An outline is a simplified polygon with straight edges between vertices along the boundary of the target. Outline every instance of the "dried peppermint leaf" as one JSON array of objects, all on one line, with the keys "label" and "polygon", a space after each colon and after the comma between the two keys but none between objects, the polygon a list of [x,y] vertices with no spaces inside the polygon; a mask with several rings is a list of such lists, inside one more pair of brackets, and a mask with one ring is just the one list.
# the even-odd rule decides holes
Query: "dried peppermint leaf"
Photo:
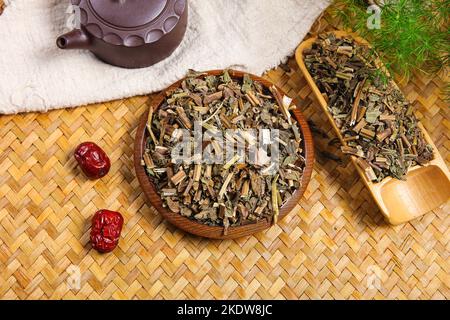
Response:
[{"label": "dried peppermint leaf", "polygon": [[[187,79],[182,82],[181,87],[170,92],[157,111],[149,117],[148,130],[149,136],[142,162],[163,200],[164,206],[173,212],[207,225],[222,226],[226,234],[230,227],[257,222],[261,220],[276,221],[280,207],[301,184],[305,162],[301,146],[302,138],[300,129],[295,122],[291,125],[291,115],[288,109],[291,100],[282,97],[275,88],[266,88],[246,74],[242,79],[233,79],[227,70],[219,77],[191,71]],[[171,154],[183,154],[177,147],[184,138],[182,129],[194,130],[196,123],[200,125],[203,140],[201,158],[207,153],[210,157],[222,156],[223,162],[217,164],[194,161],[193,156],[175,162]],[[258,139],[251,134],[251,129],[257,132],[264,129],[277,129],[279,133],[277,140],[279,147],[279,168],[272,173],[271,168],[277,163],[272,161],[270,147],[275,144],[275,137],[265,136],[267,151],[257,147]],[[224,154],[225,146],[215,135],[222,137],[222,141],[233,141],[244,146],[244,153],[230,156]],[[195,151],[195,139],[191,136],[185,146],[187,151]],[[236,134],[230,134],[229,130],[241,130]],[[214,135],[205,140],[206,132]],[[280,174],[276,180],[271,174]],[[249,159],[252,154],[256,159]]]},{"label": "dried peppermint leaf", "polygon": [[410,167],[424,164],[433,159],[433,154],[418,127],[418,122],[412,111],[412,106],[398,88],[393,81],[387,82],[380,81],[380,73],[376,61],[377,57],[369,47],[357,43],[350,37],[337,37],[332,34],[321,34],[309,50],[304,51],[304,60],[308,69],[328,103],[330,112],[342,134],[346,145],[342,147],[342,152],[358,157],[359,164],[365,172],[368,179],[374,181],[380,181],[389,176],[403,180]]}]

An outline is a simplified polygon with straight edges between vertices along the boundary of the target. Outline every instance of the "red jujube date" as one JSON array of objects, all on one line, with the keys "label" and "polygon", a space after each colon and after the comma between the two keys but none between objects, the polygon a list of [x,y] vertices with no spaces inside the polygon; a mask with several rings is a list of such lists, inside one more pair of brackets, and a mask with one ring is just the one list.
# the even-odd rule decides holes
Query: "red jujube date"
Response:
[{"label": "red jujube date", "polygon": [[92,225],[90,237],[91,244],[93,248],[102,253],[106,253],[110,252],[114,250],[118,244],[121,232],[123,225],[123,218],[121,214],[117,212],[106,210],[99,210],[94,216],[92,220]]},{"label": "red jujube date", "polygon": [[109,157],[106,154],[99,146],[92,142],[84,142],[77,147],[74,155],[82,170],[88,178],[93,179],[99,179],[105,176],[109,172],[111,165]]}]

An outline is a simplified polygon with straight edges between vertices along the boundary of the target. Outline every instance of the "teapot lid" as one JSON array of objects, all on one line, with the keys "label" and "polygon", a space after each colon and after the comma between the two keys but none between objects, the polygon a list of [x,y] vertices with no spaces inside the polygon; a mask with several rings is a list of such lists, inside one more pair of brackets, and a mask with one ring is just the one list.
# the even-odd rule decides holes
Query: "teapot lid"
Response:
[{"label": "teapot lid", "polygon": [[80,0],[71,0],[72,4],[78,7],[81,26],[85,29],[92,35],[114,45],[122,45],[130,47],[134,47],[158,41],[162,37],[173,30],[178,23],[182,15],[186,9],[186,0]]}]

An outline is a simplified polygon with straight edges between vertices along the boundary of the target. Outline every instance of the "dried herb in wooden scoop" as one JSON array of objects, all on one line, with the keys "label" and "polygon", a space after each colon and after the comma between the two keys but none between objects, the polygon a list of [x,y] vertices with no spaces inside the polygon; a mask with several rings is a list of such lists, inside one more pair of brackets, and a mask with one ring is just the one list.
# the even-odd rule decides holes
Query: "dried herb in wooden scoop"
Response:
[{"label": "dried herb in wooden scoop", "polygon": [[216,76],[195,72],[191,72],[178,89],[166,93],[167,97],[157,111],[150,110],[147,127],[149,135],[142,163],[157,188],[166,206],[173,212],[210,226],[223,226],[225,235],[230,226],[238,226],[256,222],[263,219],[276,223],[280,208],[300,185],[305,163],[301,146],[302,139],[298,125],[291,117],[290,111],[292,100],[287,97],[283,97],[275,87],[267,88],[247,75],[240,79],[233,79],[226,70],[222,75]]},{"label": "dried herb in wooden scoop", "polygon": [[431,146],[427,144],[420,129],[411,104],[406,99],[393,81],[383,81],[385,74],[377,66],[378,57],[369,47],[356,43],[351,37],[340,38],[331,33],[320,35],[310,50],[304,51],[304,59],[307,67],[327,102],[331,113],[343,137],[342,152],[356,156],[367,177],[371,181],[380,181],[389,176],[399,179],[404,179],[410,167],[424,164],[433,159],[433,151]]}]

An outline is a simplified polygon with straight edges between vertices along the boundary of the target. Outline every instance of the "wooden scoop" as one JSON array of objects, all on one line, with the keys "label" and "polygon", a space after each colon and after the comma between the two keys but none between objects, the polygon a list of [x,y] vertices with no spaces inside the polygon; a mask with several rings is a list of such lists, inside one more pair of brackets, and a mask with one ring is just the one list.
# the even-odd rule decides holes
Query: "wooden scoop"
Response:
[{"label": "wooden scoop", "polygon": [[[355,165],[361,177],[368,188],[383,214],[390,223],[395,225],[405,223],[439,207],[449,201],[450,197],[450,173],[445,163],[424,127],[419,123],[419,127],[423,132],[425,140],[433,147],[434,159],[424,166],[416,166],[409,169],[406,182],[388,177],[378,183],[370,182],[361,167],[356,156],[351,156],[352,161]],[[344,144],[342,136],[328,108],[327,103],[305,65],[303,54],[304,50],[310,49],[317,38],[312,38],[303,42],[296,51],[296,59],[300,68],[307,80],[319,103],[332,125],[342,144]],[[367,41],[360,37],[343,31],[335,31],[334,33],[337,37],[350,36],[354,38],[358,43],[368,45]],[[382,67],[381,61],[379,64]]]}]

